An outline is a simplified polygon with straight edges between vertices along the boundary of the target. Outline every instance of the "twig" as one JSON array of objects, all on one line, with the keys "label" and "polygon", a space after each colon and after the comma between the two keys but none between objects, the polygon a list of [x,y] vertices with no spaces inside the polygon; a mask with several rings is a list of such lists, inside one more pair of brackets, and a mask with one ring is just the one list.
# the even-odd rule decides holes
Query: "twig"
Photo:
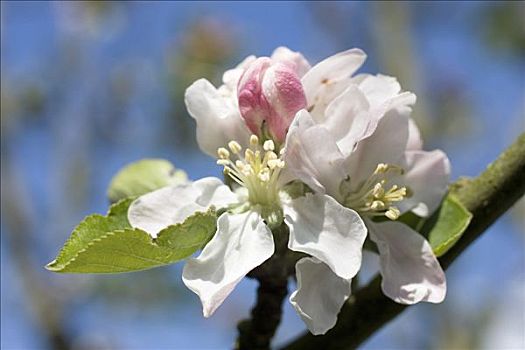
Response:
[{"label": "twig", "polygon": [[262,265],[252,271],[248,276],[258,280],[259,284],[257,292],[257,297],[256,304],[252,310],[250,319],[241,321],[238,326],[239,336],[237,340],[236,349],[242,350],[249,349],[265,350],[270,348],[271,341],[280,323],[282,314],[282,304],[287,294],[287,288],[288,278],[293,272],[294,262],[288,260],[291,259],[297,260],[297,256],[290,254],[287,248],[288,232],[286,225],[282,225],[277,229],[273,231],[274,240],[276,248],[275,253],[272,257]]}]

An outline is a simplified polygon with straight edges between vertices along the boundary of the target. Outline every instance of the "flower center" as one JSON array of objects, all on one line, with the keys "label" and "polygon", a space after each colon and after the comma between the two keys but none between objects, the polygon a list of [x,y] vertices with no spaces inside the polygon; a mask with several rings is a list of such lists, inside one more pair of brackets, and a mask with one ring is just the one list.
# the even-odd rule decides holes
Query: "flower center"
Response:
[{"label": "flower center", "polygon": [[[217,150],[218,156],[217,164],[224,166],[224,174],[229,176],[235,182],[248,190],[248,199],[251,204],[255,205],[270,206],[278,203],[279,199],[278,177],[281,170],[285,164],[281,157],[285,148],[280,150],[279,157],[275,152],[275,143],[271,140],[265,141],[261,148],[257,135],[251,135],[250,140],[250,146],[242,153],[243,149],[237,141],[229,141],[228,146],[229,150],[222,147]],[[231,154],[233,154],[234,159],[232,161]]]},{"label": "flower center", "polygon": [[388,188],[388,177],[392,175],[399,175],[404,173],[404,169],[395,165],[380,163],[370,177],[355,191],[350,191],[349,186],[349,181],[343,181],[341,190],[343,194],[346,194],[344,201],[345,206],[349,207],[359,212],[360,214],[374,217],[377,216],[385,216],[391,220],[396,220],[400,215],[399,209],[394,204],[412,195],[408,187],[400,187],[394,184]]}]

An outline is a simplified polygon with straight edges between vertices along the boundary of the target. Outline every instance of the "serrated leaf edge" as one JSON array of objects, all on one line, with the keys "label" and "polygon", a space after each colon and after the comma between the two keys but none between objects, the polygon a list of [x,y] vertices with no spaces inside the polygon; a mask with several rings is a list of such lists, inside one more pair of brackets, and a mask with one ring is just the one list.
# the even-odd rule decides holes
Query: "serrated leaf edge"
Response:
[{"label": "serrated leaf edge", "polygon": [[[101,219],[107,219],[111,215],[113,210],[124,202],[128,201],[132,202],[132,198],[124,198],[113,204],[108,208],[106,215],[98,214],[92,214],[88,215],[77,225],[60,250],[56,258],[45,266],[47,270],[56,271],[50,268],[55,263],[60,260],[67,248],[72,244],[73,238],[78,236],[81,227],[88,224],[88,220]],[[79,254],[77,253],[74,257],[75,257]]]},{"label": "serrated leaf edge", "polygon": [[[160,231],[156,238],[154,238],[146,232],[142,230],[133,228],[129,228],[108,232],[99,237],[94,239],[88,243],[86,247],[80,250],[69,260],[65,263],[57,265],[62,252],[66,247],[71,238],[77,229],[75,229],[70,237],[64,245],[56,259],[52,261],[45,266],[48,270],[55,272],[63,272],[67,273],[66,268],[75,261],[80,255],[84,253],[93,246],[110,236],[129,231],[142,233],[150,239],[150,243],[161,249],[169,250],[170,248],[161,246],[156,243],[162,233],[175,228],[188,225],[188,221],[193,218],[202,215],[215,214],[215,210],[210,208],[205,212],[198,211],[187,217],[183,222],[172,225],[169,226]],[[79,224],[77,228],[88,218],[98,216],[103,218],[107,218],[111,212],[111,208],[128,199],[123,199],[112,206],[108,211],[108,215],[104,216],[99,214],[94,214],[90,215]],[[127,272],[144,270],[159,266],[166,265],[166,263],[159,260],[159,265],[149,267],[142,269],[121,271],[122,273]],[[201,246],[201,244],[193,244],[185,246],[180,246],[184,249],[194,246]],[[167,263],[170,264],[185,259],[185,257]],[[106,272],[109,273],[119,273],[117,272]],[[143,257],[135,256],[141,259]]]}]

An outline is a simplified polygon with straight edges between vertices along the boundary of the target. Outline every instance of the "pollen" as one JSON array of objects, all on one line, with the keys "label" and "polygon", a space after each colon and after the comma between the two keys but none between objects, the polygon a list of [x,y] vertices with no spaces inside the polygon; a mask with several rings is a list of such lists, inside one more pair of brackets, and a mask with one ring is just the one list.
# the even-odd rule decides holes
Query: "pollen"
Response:
[{"label": "pollen", "polygon": [[259,139],[256,135],[251,135],[250,140],[250,146],[244,151],[237,141],[233,140],[228,143],[228,147],[232,154],[223,146],[217,150],[218,159],[216,164],[224,166],[224,174],[228,176],[239,185],[248,189],[249,199],[252,204],[257,204],[266,205],[274,203],[278,200],[278,179],[280,172],[284,167],[285,163],[282,159],[282,153],[276,154],[275,145],[272,140],[266,140],[261,146]]}]

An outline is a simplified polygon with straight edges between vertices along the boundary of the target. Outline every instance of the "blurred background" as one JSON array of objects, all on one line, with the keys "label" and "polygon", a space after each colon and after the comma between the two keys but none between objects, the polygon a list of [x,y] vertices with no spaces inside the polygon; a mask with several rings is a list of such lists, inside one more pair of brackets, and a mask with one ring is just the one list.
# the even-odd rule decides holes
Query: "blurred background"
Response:
[{"label": "blurred background", "polygon": [[[229,349],[236,336],[236,322],[248,316],[257,284],[245,279],[210,320],[202,318],[199,299],[182,285],[180,265],[130,274],[103,276],[56,275],[43,268],[55,255],[76,224],[88,213],[107,211],[106,189],[112,176],[125,164],[146,157],[164,157],[188,172],[190,178],[222,174],[215,162],[200,152],[194,139],[195,125],[184,109],[183,92],[190,83],[203,76],[218,84],[223,71],[250,54],[269,55],[276,46],[285,45],[304,54],[312,63],[351,46],[364,49],[369,57],[361,72],[396,75],[404,88],[418,94],[414,115],[424,134],[427,149],[440,148],[447,152],[453,165],[453,178],[476,175],[525,129],[525,2],[514,2],[356,3],[332,2],[17,2],[1,1],[1,347],[5,349],[161,349]],[[498,221],[448,271],[448,297],[442,305],[415,305],[363,344],[364,349],[404,348],[451,349],[525,349],[525,221],[523,201]],[[274,344],[282,344],[304,330],[303,324],[287,302],[284,317]],[[378,262],[368,255],[365,264],[370,272]]]}]

